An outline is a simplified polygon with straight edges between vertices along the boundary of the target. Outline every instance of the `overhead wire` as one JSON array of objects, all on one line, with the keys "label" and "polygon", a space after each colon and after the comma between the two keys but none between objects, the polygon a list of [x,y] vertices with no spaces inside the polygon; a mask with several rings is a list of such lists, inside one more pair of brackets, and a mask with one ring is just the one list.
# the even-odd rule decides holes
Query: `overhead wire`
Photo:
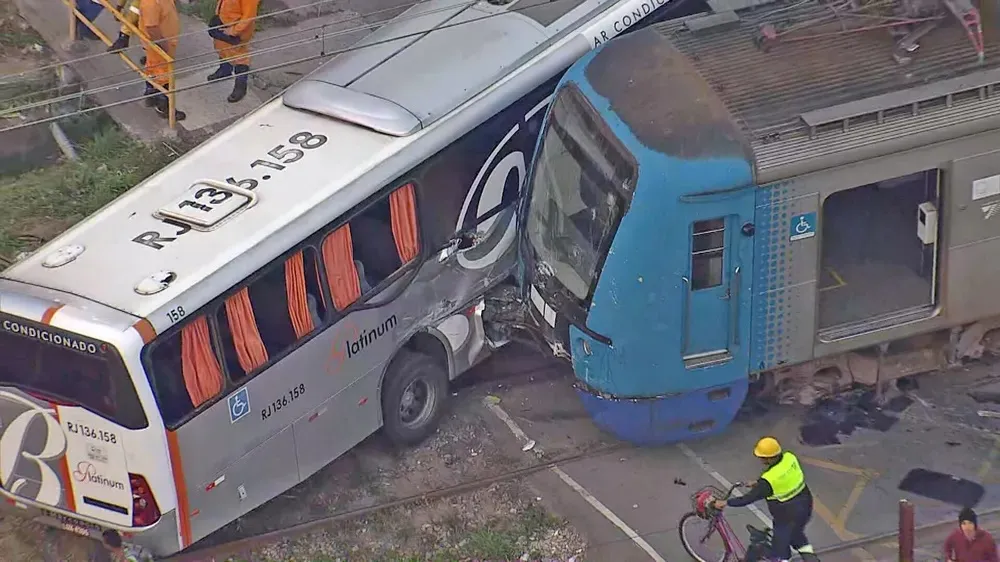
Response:
[{"label": "overhead wire", "polygon": [[[355,45],[330,52],[325,52],[272,65],[253,69],[245,74],[252,75],[316,60],[413,37],[422,36],[434,31],[478,22],[515,12],[531,8],[535,6],[528,6],[484,15],[479,17],[439,26],[429,30],[422,30],[360,45]],[[1,133],[56,121],[70,117],[139,101],[158,95],[158,93],[152,93],[114,102],[77,110],[17,124],[0,129]],[[137,80],[115,86],[104,86],[38,102],[4,110],[4,113],[17,113],[29,109],[81,98],[88,95],[133,84],[145,83],[144,79]],[[203,82],[173,89],[177,93],[210,85],[213,82]],[[216,66],[217,62],[213,62],[206,67]],[[553,3],[567,0],[549,0]]]},{"label": "overhead wire", "polygon": [[[140,77],[86,89],[81,91],[28,103],[4,111],[7,112],[17,112],[80,98],[87,95],[92,95],[146,82],[145,78]],[[361,26],[344,30],[340,30],[317,37],[307,38],[250,52],[250,56],[270,53],[324,40],[329,37],[333,37],[365,29],[372,26]],[[218,58],[213,60],[192,65],[174,71],[175,77],[191,75],[196,71],[207,69],[218,65]],[[20,95],[20,99],[32,97],[32,93]],[[123,74],[135,75],[134,70]],[[10,98],[2,101],[10,101],[17,98]],[[63,89],[61,86],[49,89]],[[369,45],[365,45],[357,48],[363,48]]]},{"label": "overhead wire", "polygon": [[[254,17],[236,21],[218,26],[182,33],[174,37],[178,38],[200,35],[206,31],[218,29],[247,21],[260,21],[290,12],[318,6],[339,0],[318,0],[312,3],[295,8],[289,8],[260,14]],[[12,74],[0,75],[0,79],[27,74],[40,71],[78,63],[97,58],[117,55],[118,52],[104,51],[65,61],[61,61]],[[347,21],[381,13],[395,11],[402,8],[408,9],[419,4],[424,0],[416,0],[408,3],[344,19],[338,21]],[[320,25],[312,28],[306,28],[298,32],[303,32],[324,27]],[[198,56],[202,56],[214,53],[214,50],[205,52]],[[388,18],[380,21],[390,21],[394,18]],[[480,0],[470,0],[471,4]],[[270,37],[280,37],[280,35]],[[430,11],[425,13],[434,13]]]},{"label": "overhead wire", "polygon": [[[315,42],[322,42],[329,38],[380,27],[390,22],[403,22],[439,12],[453,9],[457,6],[464,6],[478,3],[479,0],[472,0],[465,3],[426,11],[419,14],[404,17],[400,16],[387,18],[317,36],[254,51],[249,54],[264,54]],[[363,16],[355,16],[305,28],[250,40],[248,44],[259,44],[294,35],[303,34],[359,19],[375,14],[380,14],[414,6],[422,2],[419,0],[408,4],[372,12]],[[74,64],[102,56],[113,55],[118,57],[118,52],[104,52],[98,54],[47,65],[33,69],[6,75],[0,75],[0,85],[7,79],[22,77],[48,69],[70,67]],[[67,86],[53,86],[47,88],[0,99],[3,102],[12,102],[22,99],[33,98],[42,93],[64,90]],[[144,78],[138,78],[97,87],[103,91],[145,82]],[[93,83],[124,76],[135,76],[135,71],[129,70],[87,79]],[[175,63],[216,55],[214,49],[175,59],[171,62]],[[217,64],[217,59],[197,65],[199,69]],[[285,11],[267,13],[258,17],[262,19]],[[175,70],[175,75],[179,72],[191,70],[194,65]],[[312,5],[330,2],[336,0],[322,0]],[[59,103],[59,99],[50,99],[47,103]],[[168,63],[162,63],[153,67],[162,66]],[[201,30],[190,34],[201,34]],[[80,95],[68,95],[72,98]]]}]

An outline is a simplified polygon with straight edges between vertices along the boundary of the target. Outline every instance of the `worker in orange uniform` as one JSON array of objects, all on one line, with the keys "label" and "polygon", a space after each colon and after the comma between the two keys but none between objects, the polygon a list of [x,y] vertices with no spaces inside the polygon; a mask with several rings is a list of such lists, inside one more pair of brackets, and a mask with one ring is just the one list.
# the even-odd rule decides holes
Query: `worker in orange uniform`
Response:
[{"label": "worker in orange uniform", "polygon": [[[124,20],[137,27],[140,13],[139,6],[139,0],[118,0],[116,8],[124,17]],[[107,50],[109,52],[115,52],[120,51],[129,47],[131,31],[123,21],[120,28],[120,32],[117,38]]]},{"label": "worker in orange uniform", "polygon": [[209,35],[214,39],[214,46],[221,60],[219,68],[208,77],[209,82],[229,77],[235,73],[235,82],[233,90],[226,100],[233,104],[239,101],[246,95],[250,59],[249,52],[249,43],[254,34],[259,0],[218,0],[215,15],[209,23]]},{"label": "worker in orange uniform", "polygon": [[[180,31],[179,17],[174,0],[140,0],[140,11],[139,28],[171,58],[175,57]],[[166,88],[169,79],[167,63],[152,46],[145,46],[146,55],[145,72],[151,81]],[[150,103],[161,117],[169,118],[169,104],[167,96],[151,84],[147,84],[145,94]],[[182,120],[187,116],[183,111],[175,110],[176,120]]]}]

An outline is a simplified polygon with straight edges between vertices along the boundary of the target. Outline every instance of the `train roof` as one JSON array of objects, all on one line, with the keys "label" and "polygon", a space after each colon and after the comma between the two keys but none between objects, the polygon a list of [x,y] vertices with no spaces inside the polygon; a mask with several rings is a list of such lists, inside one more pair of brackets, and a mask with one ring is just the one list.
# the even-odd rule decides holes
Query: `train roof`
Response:
[{"label": "train roof", "polygon": [[[1000,42],[987,32],[981,63],[970,36],[942,1],[938,8],[939,26],[920,38],[915,52],[894,51],[898,40],[885,28],[843,33],[865,21],[867,25],[884,25],[888,20],[853,18],[850,12],[834,13],[833,6],[846,11],[851,0],[816,1],[711,0],[715,12],[667,22],[651,26],[687,56],[743,127],[752,142],[759,170],[782,167],[793,169],[804,160],[865,147],[890,139],[910,137],[982,118],[985,105],[997,104],[989,98],[993,84],[1000,83]],[[762,28],[769,25],[780,34],[778,39],[758,45]],[[885,8],[893,3],[875,0],[854,0],[857,4]],[[894,52],[911,59],[905,63],[897,62]],[[947,0],[959,5],[963,0]]]},{"label": "train roof", "polygon": [[[122,196],[0,274],[4,278],[69,293],[152,322],[158,330],[169,325],[156,313],[168,305],[193,310],[239,281],[536,86],[539,75],[552,76],[593,45],[578,36],[576,22],[605,20],[638,0],[520,0],[502,5],[464,0],[432,0],[416,5],[361,42],[360,48],[337,57],[283,93],[180,158]],[[213,212],[214,219],[182,233],[192,222],[177,213],[179,204],[212,181],[223,182],[228,178],[257,181],[254,191],[234,196],[229,202],[241,209]],[[278,145],[293,148],[292,136],[302,132],[325,135],[329,141],[279,171],[249,165],[257,159],[277,160],[288,156],[268,156]],[[173,273],[173,280],[162,289],[163,272]],[[152,245],[133,241],[144,234]],[[175,226],[162,222],[165,215]]]}]

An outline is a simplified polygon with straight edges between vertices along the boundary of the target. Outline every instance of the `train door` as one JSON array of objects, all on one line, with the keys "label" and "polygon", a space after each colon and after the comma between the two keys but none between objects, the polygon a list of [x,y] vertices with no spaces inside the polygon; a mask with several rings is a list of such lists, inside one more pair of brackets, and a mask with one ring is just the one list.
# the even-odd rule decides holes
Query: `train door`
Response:
[{"label": "train door", "polygon": [[921,318],[930,315],[936,304],[937,250],[938,230],[937,211],[940,207],[939,170],[932,169],[835,192],[826,198],[822,206],[821,277],[819,288],[819,329],[829,340]]},{"label": "train door", "polygon": [[743,272],[752,257],[752,216],[754,205],[753,189],[748,189],[717,202],[687,205],[684,210],[691,213],[688,241],[689,249],[680,265],[686,273],[682,277],[684,299],[681,354],[688,368],[729,360],[740,345],[740,311],[743,292],[750,295],[745,286]]}]

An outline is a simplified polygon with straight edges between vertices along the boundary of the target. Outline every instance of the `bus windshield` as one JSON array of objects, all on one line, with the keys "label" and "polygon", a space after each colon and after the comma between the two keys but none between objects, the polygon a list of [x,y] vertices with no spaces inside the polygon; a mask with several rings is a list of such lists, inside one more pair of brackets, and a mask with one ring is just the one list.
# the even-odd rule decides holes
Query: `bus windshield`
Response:
[{"label": "bus windshield", "polygon": [[540,260],[552,268],[557,279],[579,299],[586,299],[598,274],[600,256],[618,223],[623,209],[623,187],[633,185],[636,173],[636,166],[577,88],[570,82],[561,89],[552,105],[533,177],[526,226],[528,237]]},{"label": "bus windshield", "polygon": [[12,386],[35,396],[61,405],[80,406],[130,429],[140,429],[148,424],[131,379],[114,346],[47,326],[6,315],[0,316],[0,386]]}]

